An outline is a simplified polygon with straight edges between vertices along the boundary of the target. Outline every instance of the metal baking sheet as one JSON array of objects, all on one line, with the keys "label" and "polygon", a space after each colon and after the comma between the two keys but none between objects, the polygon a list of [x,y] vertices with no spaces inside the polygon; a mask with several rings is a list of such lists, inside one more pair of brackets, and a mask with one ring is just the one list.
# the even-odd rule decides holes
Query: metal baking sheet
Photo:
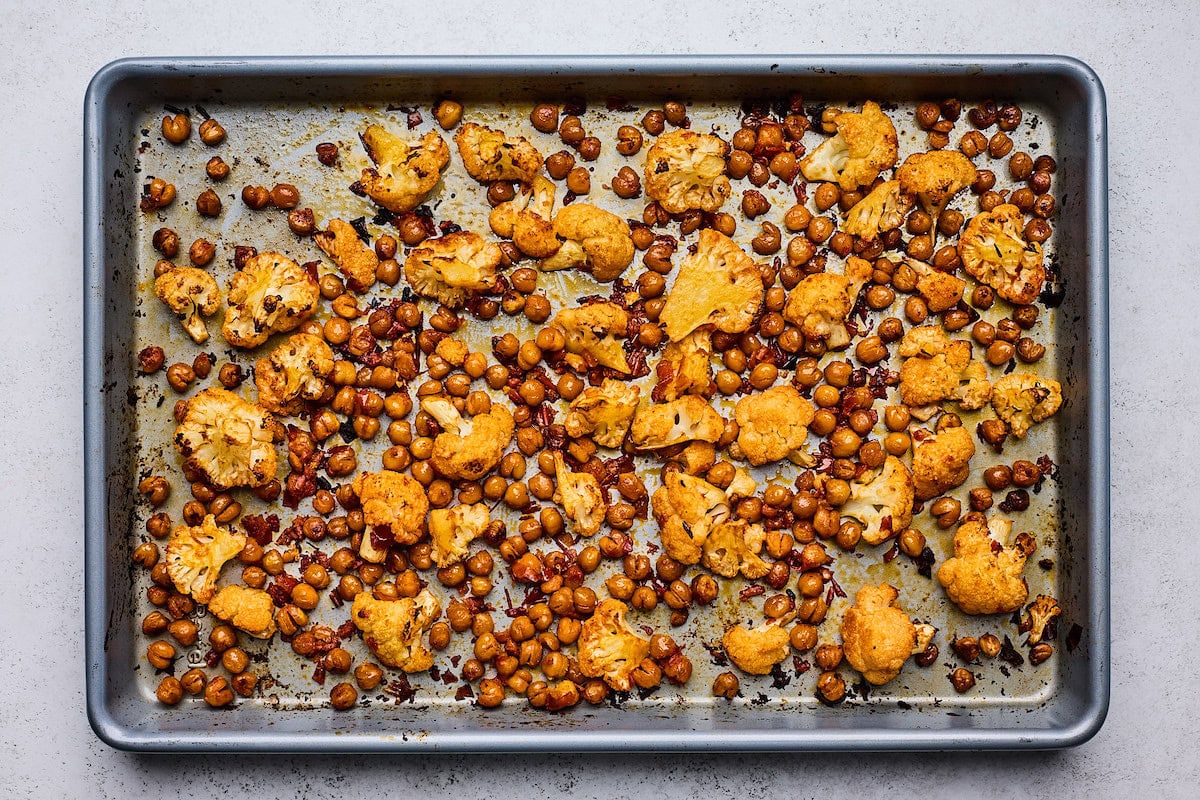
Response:
[{"label": "metal baking sheet", "polygon": [[[1074,745],[1092,736],[1104,719],[1108,694],[1108,409],[1106,140],[1103,93],[1096,75],[1077,61],[1059,57],[712,57],[649,58],[333,58],[119,61],[98,72],[85,100],[85,335],[87,688],[89,717],[99,737],[116,747],[146,750],[378,751],[619,750],[767,750],[1037,748]],[[950,637],[1001,630],[996,621],[959,615],[906,558],[884,564],[872,547],[838,559],[835,573],[851,594],[861,582],[887,580],[901,587],[905,609],[938,625],[942,657],[929,669],[906,668],[894,682],[829,709],[814,700],[810,673],[781,688],[742,674],[742,697],[732,702],[711,698],[708,689],[718,671],[704,648],[728,624],[762,617],[755,606],[737,602],[736,585],[707,622],[671,629],[697,670],[689,684],[615,706],[580,706],[560,716],[529,708],[520,697],[491,712],[453,699],[453,690],[422,675],[414,703],[398,704],[381,695],[345,714],[330,710],[326,690],[309,680],[312,666],[283,647],[247,646],[265,679],[255,697],[218,712],[197,701],[167,709],[156,702],[138,622],[145,612],[144,577],[128,565],[148,511],[133,501],[139,469],[178,476],[169,409],[176,397],[162,379],[135,375],[133,354],[146,344],[162,344],[172,362],[217,349],[217,340],[196,348],[157,302],[146,302],[155,257],[148,241],[159,220],[133,211],[146,175],[163,175],[180,187],[169,221],[186,244],[202,234],[219,244],[213,271],[224,286],[234,243],[282,249],[302,261],[318,258],[315,247],[289,234],[282,215],[250,217],[235,194],[245,183],[293,182],[320,219],[373,213],[345,189],[364,162],[355,137],[368,121],[405,125],[405,106],[419,106],[429,129],[431,101],[447,93],[466,103],[469,118],[506,127],[541,99],[588,98],[587,126],[608,142],[628,116],[604,111],[605,97],[618,96],[640,107],[672,96],[687,99],[694,127],[733,133],[742,99],[795,92],[821,103],[870,99],[906,105],[922,99],[999,97],[1020,102],[1029,123],[1013,134],[1019,148],[1036,146],[1058,159],[1054,193],[1060,205],[1047,255],[1058,265],[1066,291],[1064,304],[1039,319],[1037,337],[1051,346],[1042,370],[1063,382],[1065,401],[1062,412],[1018,448],[1005,447],[1005,460],[1048,453],[1060,467],[1059,484],[1050,483],[1017,525],[1038,534],[1039,557],[1053,557],[1054,569],[1026,568],[1031,594],[1051,592],[1086,633],[1073,653],[1062,646],[1048,663],[1000,674],[998,661],[982,665],[976,690],[960,697],[949,687]],[[219,154],[238,158],[232,178],[219,186],[226,212],[211,221],[190,211],[209,154],[197,141],[185,148],[164,148],[155,129],[165,103],[204,106],[231,131]],[[470,188],[455,160],[433,200],[438,216],[486,232],[486,219],[457,214],[456,195]],[[640,201],[619,201],[597,185],[617,170],[619,157],[609,147],[595,166],[592,200],[637,217]],[[319,141],[342,142],[340,173],[332,177],[316,163],[313,147]],[[902,155],[924,145],[924,133],[895,113]],[[940,563],[948,554],[950,537],[920,518]],[[834,604],[821,641],[830,641],[847,600]],[[179,478],[167,510],[177,519],[187,491]],[[524,321],[501,316],[479,333],[500,333]],[[315,618],[338,625],[346,615],[323,604]],[[459,635],[442,659],[468,651],[471,637]],[[359,466],[375,465],[386,441],[381,436]],[[668,631],[662,606],[643,621]],[[975,475],[989,462],[986,448],[972,461]],[[744,224],[734,238],[745,246],[752,228]],[[239,495],[249,514],[261,507]],[[570,280],[557,272],[540,283]],[[543,153],[559,149],[547,135]],[[182,658],[202,658],[199,647]]]}]

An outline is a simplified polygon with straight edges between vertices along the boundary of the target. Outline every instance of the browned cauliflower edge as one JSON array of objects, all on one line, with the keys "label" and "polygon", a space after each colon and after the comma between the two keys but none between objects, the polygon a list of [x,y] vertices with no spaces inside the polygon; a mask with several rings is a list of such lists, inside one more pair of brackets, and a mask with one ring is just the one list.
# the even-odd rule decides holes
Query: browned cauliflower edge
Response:
[{"label": "browned cauliflower edge", "polygon": [[210,614],[258,639],[270,639],[277,630],[274,615],[275,606],[268,592],[239,585],[231,585],[223,588],[208,602],[208,610]]},{"label": "browned cauliflower edge", "polygon": [[288,257],[275,252],[265,252],[249,259],[231,280],[227,300],[228,308],[221,331],[229,344],[237,347],[252,348],[263,344],[271,334],[294,330],[315,313],[320,297],[317,278]]},{"label": "browned cauliflower edge", "polygon": [[577,438],[591,435],[596,444],[610,448],[620,448],[628,432],[639,401],[640,390],[638,386],[609,378],[605,378],[601,385],[587,387],[572,401],[563,421],[568,437]]},{"label": "browned cauliflower edge", "polygon": [[901,531],[911,523],[914,497],[914,484],[912,475],[907,467],[897,457],[889,455],[880,470],[866,472],[852,483],[850,497],[839,510],[841,515],[855,520],[863,526],[862,538],[869,544],[878,545]]},{"label": "browned cauliflower edge", "polygon": [[966,428],[961,426],[942,430],[934,435],[930,435],[915,447],[912,464],[915,496],[919,501],[931,499],[964,483],[970,472],[969,463],[975,452],[975,443]]},{"label": "browned cauliflower edge", "polygon": [[718,211],[732,193],[732,186],[726,174],[725,157],[729,149],[729,145],[717,136],[710,134],[700,134],[684,128],[660,135],[647,152],[644,171],[646,196],[658,202],[663,209],[672,214],[679,214],[695,208],[709,213]]},{"label": "browned cauliflower edge", "polygon": [[1024,438],[1031,427],[1057,413],[1062,403],[1061,385],[1057,381],[1029,373],[1011,373],[1000,378],[994,383],[990,400],[994,410],[1016,438]]},{"label": "browned cauliflower edge", "polygon": [[258,487],[274,479],[277,464],[270,415],[261,408],[224,389],[211,387],[199,392],[187,402],[183,420],[175,430],[174,444],[185,460],[185,466],[198,472],[214,487],[231,488],[241,486]]},{"label": "browned cauliflower edge", "polygon": [[374,528],[386,528],[397,543],[404,545],[414,544],[422,538],[429,506],[428,499],[423,486],[414,478],[409,475],[389,470],[374,473],[365,472],[358,475],[352,483],[352,487],[359,499],[366,524]]},{"label": "browned cauliflower edge", "polygon": [[721,641],[726,653],[731,661],[741,670],[751,675],[766,675],[789,654],[789,632],[780,625],[769,621],[753,629],[748,629],[739,624],[728,629],[724,634]]},{"label": "browned cauliflower edge", "polygon": [[589,204],[576,202],[561,209],[554,219],[553,231],[562,244],[554,254],[540,263],[540,269],[547,271],[574,268],[589,271],[597,281],[608,282],[619,278],[632,261],[635,251],[628,223],[613,213]]},{"label": "browned cauliflower edge", "polygon": [[351,610],[351,618],[369,648],[383,664],[410,673],[424,672],[433,665],[433,654],[423,645],[422,636],[442,612],[440,601],[429,589],[423,589],[414,597],[404,597],[393,600],[382,600],[375,598],[370,590],[359,592],[355,597]]},{"label": "browned cauliflower edge", "polygon": [[563,507],[567,519],[571,522],[572,530],[575,534],[586,537],[590,537],[599,531],[605,516],[607,506],[605,493],[595,476],[589,473],[571,471],[561,453],[555,452],[553,456],[555,467],[555,489],[552,500]]},{"label": "browned cauliflower edge", "polygon": [[219,289],[214,278],[204,270],[192,267],[176,267],[167,270],[156,278],[154,285],[157,297],[179,317],[184,329],[195,343],[202,344],[208,340],[209,334],[203,317],[211,316],[218,310],[221,298]]},{"label": "browned cauliflower edge", "polygon": [[542,167],[543,161],[541,154],[528,140],[520,136],[507,136],[504,132],[474,123],[466,123],[459,128],[454,138],[464,165],[471,177],[482,183],[502,180],[529,183]]},{"label": "browned cauliflower edge", "polygon": [[954,555],[938,568],[937,578],[951,600],[965,613],[975,615],[1008,613],[1019,609],[1027,600],[1028,588],[1022,575],[1027,559],[1036,549],[1036,543],[1028,533],[1019,534],[1012,546],[1007,545],[1012,528],[1012,521],[995,518],[985,523],[981,515],[972,515],[959,526],[954,537]]},{"label": "browned cauliflower edge", "polygon": [[640,450],[652,450],[690,441],[718,442],[724,430],[726,420],[705,400],[695,395],[687,395],[667,403],[642,404],[635,414],[630,434],[633,445]]},{"label": "browned cauliflower edge", "polygon": [[1001,298],[1021,305],[1033,303],[1041,292],[1046,278],[1041,245],[1024,238],[1022,213],[1017,206],[1005,203],[972,218],[961,235],[958,244],[958,251],[964,270],[975,279],[992,287]]},{"label": "browned cauliflower edge", "polygon": [[420,205],[438,183],[441,173],[450,162],[450,150],[444,139],[436,132],[430,131],[413,144],[404,141],[380,125],[372,124],[360,135],[364,148],[375,167],[364,169],[358,183],[364,193],[378,205],[396,214],[411,212]]},{"label": "browned cauliflower edge", "polygon": [[813,274],[800,281],[789,293],[783,312],[784,318],[798,327],[808,340],[824,340],[829,349],[845,348],[851,340],[845,323],[863,286],[870,280],[873,270],[871,263],[854,255],[846,260],[845,274],[826,272]]},{"label": "browned cauliflower edge", "polygon": [[451,401],[444,398],[428,397],[421,400],[421,409],[434,417],[442,429],[434,440],[431,462],[438,473],[452,479],[477,480],[491,470],[500,460],[506,447],[511,440],[515,429],[512,413],[502,404],[494,404],[488,412],[464,420]]},{"label": "browned cauliflower edge", "polygon": [[808,427],[815,415],[815,407],[791,385],[780,385],[739,399],[735,408],[735,418],[738,424],[737,449],[751,464],[757,466],[787,458],[798,457],[807,438]]},{"label": "browned cauliflower edge", "polygon": [[483,534],[490,523],[490,517],[487,505],[480,503],[465,505],[459,505],[449,509],[441,508],[430,510],[428,524],[435,564],[441,569],[460,562],[467,557],[469,544]]},{"label": "browned cauliflower edge", "polygon": [[866,101],[860,113],[844,112],[833,118],[838,132],[820,144],[800,162],[800,169],[807,180],[836,182],[844,191],[852,191],[871,184],[882,171],[895,165],[898,152],[897,134],[893,123],[874,101]]},{"label": "browned cauliflower edge", "polygon": [[347,283],[352,290],[359,293],[367,292],[375,283],[380,260],[373,249],[360,239],[357,232],[352,225],[340,219],[335,218],[328,221],[326,230],[314,233],[312,238],[318,246],[338,267],[347,278]]},{"label": "browned cauliflower edge", "polygon": [[496,269],[502,259],[502,253],[497,245],[470,231],[460,231],[435,239],[428,240],[409,252],[404,264],[405,279],[417,295],[433,299],[451,308],[459,308],[465,303],[470,293],[489,290],[496,283]]},{"label": "browned cauliflower edge", "polygon": [[333,351],[322,337],[306,333],[296,333],[271,351],[268,356],[257,361],[254,370],[254,378],[258,394],[258,403],[269,411],[291,415],[297,414],[303,409],[305,400],[317,401],[325,391],[327,378],[332,371],[334,360]]},{"label": "browned cauliflower edge", "polygon": [[897,353],[906,358],[900,369],[900,394],[905,404],[915,408],[949,400],[957,401],[964,409],[975,410],[983,407],[992,396],[992,387],[987,378],[987,371],[982,363],[972,359],[971,345],[968,341],[951,339],[940,326],[927,326],[909,328],[900,344]]},{"label": "browned cauliflower edge", "polygon": [[585,306],[560,310],[551,321],[550,325],[557,328],[564,334],[568,363],[578,370],[583,370],[595,365],[605,366],[626,374],[631,372],[625,352],[619,338],[624,338],[628,329],[629,314],[622,307],[612,302],[597,302]]}]

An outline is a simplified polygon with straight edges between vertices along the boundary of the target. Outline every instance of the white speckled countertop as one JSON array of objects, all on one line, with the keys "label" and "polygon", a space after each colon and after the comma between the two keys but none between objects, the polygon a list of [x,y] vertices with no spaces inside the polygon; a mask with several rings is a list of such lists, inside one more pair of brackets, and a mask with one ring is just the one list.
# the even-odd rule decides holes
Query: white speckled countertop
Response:
[{"label": "white speckled countertop", "polygon": [[[57,797],[370,796],[473,797],[569,795],[573,797],[830,797],[885,794],[964,798],[984,789],[1007,796],[1195,797],[1200,771],[1190,727],[1200,714],[1200,695],[1190,683],[1192,651],[1200,637],[1200,555],[1191,530],[1200,472],[1189,465],[1200,448],[1200,373],[1188,353],[1200,332],[1190,236],[1200,220],[1200,202],[1192,181],[1200,149],[1193,127],[1200,116],[1200,5],[1146,0],[1107,3],[1062,0],[1042,10],[1011,0],[977,4],[882,2],[846,11],[840,3],[695,3],[605,2],[620,14],[580,13],[581,5],[539,0],[511,3],[512,11],[484,11],[485,3],[425,2],[408,11],[383,12],[387,4],[335,4],[309,16],[294,1],[137,4],[128,0],[53,3],[7,0],[0,30],[0,207],[4,285],[0,297],[0,381],[8,410],[0,419],[0,440],[9,443],[0,465],[0,500],[11,563],[0,586],[0,797]],[[81,243],[81,103],[86,82],[104,62],[129,55],[330,53],[840,52],[1060,52],[1080,57],[1096,69],[1107,88],[1111,129],[1113,567],[1113,695],[1107,724],[1092,741],[1073,751],[1040,754],[819,756],[523,756],[412,758],[322,757],[157,757],[120,754],[94,738],[84,714],[82,646]]]}]

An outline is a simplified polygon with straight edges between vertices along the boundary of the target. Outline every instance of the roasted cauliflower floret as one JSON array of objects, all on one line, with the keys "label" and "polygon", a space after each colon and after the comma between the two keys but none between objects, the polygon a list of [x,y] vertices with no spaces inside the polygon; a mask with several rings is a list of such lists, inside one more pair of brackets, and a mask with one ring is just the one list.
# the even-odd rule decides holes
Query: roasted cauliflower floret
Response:
[{"label": "roasted cauliflower floret", "polygon": [[651,496],[651,510],[660,529],[660,536],[667,554],[683,564],[697,564],[701,559],[705,542],[714,526],[727,520],[730,515],[729,498],[723,490],[699,477],[676,471],[664,474],[663,483]]},{"label": "roasted cauliflower floret", "polygon": [[833,118],[838,133],[823,142],[800,162],[800,169],[807,180],[836,182],[843,190],[850,191],[871,184],[881,171],[891,167],[896,163],[898,148],[897,135],[894,125],[875,102],[866,101],[861,113],[844,112]]},{"label": "roasted cauliflower floret", "polygon": [[675,282],[667,296],[660,318],[671,341],[678,341],[703,325],[712,325],[718,330],[728,333],[741,333],[748,329],[760,307],[764,294],[760,270],[754,260],[730,239],[716,230],[705,228],[699,232],[697,249],[682,260]]},{"label": "roasted cauliflower floret", "polygon": [[851,667],[860,672],[867,681],[874,685],[883,685],[897,676],[918,642],[917,627],[898,603],[898,591],[891,585],[885,583],[878,586],[866,585],[859,589],[854,604],[846,610],[841,627],[844,656]]},{"label": "roasted cauliflower floret", "polygon": [[710,530],[702,547],[701,565],[713,572],[729,579],[739,574],[753,581],[766,575],[771,569],[759,556],[765,541],[765,530],[759,525],[752,525],[741,519],[729,519],[715,523]]},{"label": "roasted cauliflower floret", "polygon": [[421,408],[436,419],[443,431],[435,438],[431,458],[433,468],[449,479],[476,480],[482,477],[499,462],[514,433],[514,421],[511,412],[502,404],[494,404],[489,412],[465,420],[449,400],[439,397],[427,398],[421,400]]},{"label": "roasted cauliflower floret", "polygon": [[342,220],[334,218],[329,221],[325,231],[317,231],[312,237],[318,246],[336,265],[347,278],[347,283],[352,290],[363,294],[375,284],[379,261],[374,249],[361,240],[352,225]]},{"label": "roasted cauliflower floret", "polygon": [[654,450],[683,442],[696,441],[717,442],[724,431],[725,420],[707,401],[694,395],[687,395],[667,403],[653,403],[640,406],[635,414],[631,431],[632,442],[636,448],[643,450]]},{"label": "roasted cauliflower floret", "polygon": [[587,387],[571,403],[563,423],[569,436],[576,438],[591,435],[594,441],[602,447],[620,448],[629,429],[640,397],[640,387],[606,377],[600,387]]},{"label": "roasted cauliflower floret", "polygon": [[699,134],[687,129],[679,129],[661,135],[648,150],[644,170],[646,196],[657,201],[669,214],[679,214],[692,209],[713,212],[718,211],[731,194],[732,188],[726,173],[725,157],[729,149],[728,144],[713,134]]},{"label": "roasted cauliflower floret", "polygon": [[1020,208],[1010,204],[1001,204],[989,212],[982,212],[970,220],[960,237],[958,251],[964,270],[977,280],[992,287],[999,296],[1015,304],[1023,305],[1033,303],[1041,291],[1046,278],[1046,271],[1043,265],[1043,252],[1039,243],[1025,241]]},{"label": "roasted cauliflower floret", "polygon": [[230,488],[241,486],[257,487],[271,481],[275,475],[277,460],[270,423],[271,416],[261,408],[224,389],[212,387],[200,392],[188,401],[183,420],[176,429],[174,436],[175,447],[184,457],[186,467],[202,474],[207,482],[215,487]]},{"label": "roasted cauliflower floret", "polygon": [[728,629],[722,637],[722,643],[725,651],[731,661],[744,672],[755,675],[769,675],[775,665],[783,661],[789,654],[789,633],[784,627],[768,620],[754,629],[747,629],[740,625],[736,625]]},{"label": "roasted cauliflower floret", "polygon": [[1024,438],[1031,427],[1055,414],[1062,405],[1062,394],[1059,382],[1029,373],[1013,373],[1000,378],[994,383],[991,398],[992,407],[997,414],[1008,426],[1014,437]]},{"label": "roasted cauliflower floret", "polygon": [[542,156],[530,142],[521,136],[508,137],[504,132],[473,123],[466,123],[459,128],[454,138],[465,167],[470,176],[481,183],[504,180],[530,183],[543,165]]},{"label": "roasted cauliflower floret", "polygon": [[960,485],[966,481],[970,470],[969,463],[975,452],[975,444],[967,429],[961,426],[945,429],[935,435],[930,435],[916,446],[913,457],[912,470],[916,499],[928,500]]},{"label": "roasted cauliflower floret", "polygon": [[710,332],[698,329],[677,342],[668,342],[664,348],[663,355],[656,369],[657,382],[653,394],[653,400],[672,401],[686,394],[694,394],[707,397],[714,391],[711,362],[713,352]]},{"label": "roasted cauliflower floret", "polygon": [[910,155],[897,170],[896,176],[904,193],[916,196],[923,208],[935,223],[952,198],[976,179],[976,168],[968,158],[961,153],[953,150],[935,150],[928,152],[921,152]]},{"label": "roasted cauliflower floret", "polygon": [[496,268],[501,262],[502,254],[498,246],[469,231],[459,231],[437,239],[427,240],[410,252],[405,261],[404,270],[406,280],[418,295],[434,299],[451,308],[459,308],[466,302],[469,293],[487,290],[496,283]]},{"label": "roasted cauliflower floret", "polygon": [[587,357],[598,365],[608,367],[627,374],[631,372],[622,343],[617,339],[625,337],[628,327],[629,315],[621,306],[611,302],[600,302],[580,307],[561,309],[549,323],[560,330],[565,337],[569,363],[577,369],[588,368]]},{"label": "roasted cauliflower floret", "polygon": [[298,333],[292,335],[272,351],[269,356],[255,362],[254,377],[258,393],[258,403],[269,411],[292,415],[302,411],[304,400],[314,401],[320,398],[326,387],[326,380],[333,368],[333,352],[323,338],[308,333]]},{"label": "roasted cauliflower floret", "polygon": [[901,191],[900,182],[893,180],[881,183],[848,211],[841,228],[845,232],[869,240],[878,238],[881,233],[899,228],[912,204],[911,198]]},{"label": "roasted cauliflower floret", "polygon": [[276,252],[266,252],[250,258],[231,280],[227,301],[228,307],[222,329],[225,339],[233,346],[251,348],[261,345],[274,333],[288,332],[298,327],[315,312],[320,296],[317,279],[294,261]]},{"label": "roasted cauliflower floret", "polygon": [[192,527],[181,525],[174,529],[166,545],[164,558],[169,576],[178,592],[189,595],[198,603],[207,603],[211,600],[223,564],[238,555],[246,543],[246,536],[218,526],[213,515],[205,515],[201,525]]},{"label": "roasted cauliflower floret", "polygon": [[429,504],[424,488],[416,479],[408,475],[389,470],[376,473],[362,473],[355,478],[352,487],[360,502],[365,523],[373,528],[386,528],[398,544],[405,545],[413,544],[421,539]]},{"label": "roasted cauliflower floret", "polygon": [[271,597],[266,591],[238,585],[230,585],[221,589],[208,604],[208,610],[210,614],[258,639],[270,639],[276,631],[274,616],[275,607]]},{"label": "roasted cauliflower floret", "polygon": [[381,126],[372,124],[360,136],[365,149],[375,168],[365,168],[358,182],[365,194],[377,204],[396,214],[411,212],[420,205],[438,183],[441,172],[450,162],[450,152],[445,140],[436,132],[428,132],[417,142],[410,145]]},{"label": "roasted cauliflower floret", "polygon": [[964,340],[951,340],[940,326],[924,326],[909,329],[897,350],[905,359],[900,371],[900,394],[905,404],[914,407],[924,406],[949,399],[957,401],[964,409],[973,410],[983,407],[991,396],[992,388],[987,379],[986,369],[981,362],[971,359],[971,344]]},{"label": "roasted cauliflower floret", "polygon": [[954,555],[940,566],[936,576],[952,601],[966,614],[986,614],[1009,613],[1021,607],[1027,599],[1028,589],[1022,574],[1028,557],[1036,550],[1036,543],[1029,534],[1019,534],[1013,546],[1007,546],[1012,527],[1011,521],[994,519],[986,524],[979,518],[968,518],[957,530],[954,537]]},{"label": "roasted cauliflower floret", "polygon": [[869,544],[878,545],[911,524],[914,493],[914,485],[912,475],[901,460],[889,454],[880,471],[866,473],[851,484],[850,498],[840,509],[841,515],[858,521],[863,527],[862,539]]},{"label": "roasted cauliflower floret", "polygon": [[1035,645],[1041,642],[1046,635],[1047,627],[1061,615],[1062,611],[1056,599],[1046,595],[1038,595],[1033,602],[1026,607],[1026,613],[1020,624],[1020,631],[1028,633],[1026,645]]},{"label": "roasted cauliflower floret", "polygon": [[572,531],[580,536],[590,537],[599,531],[605,516],[607,506],[605,493],[595,476],[589,473],[571,471],[560,452],[553,453],[555,468],[555,479],[556,483],[553,500],[564,508],[565,515],[572,525]]},{"label": "roasted cauliflower floret", "polygon": [[916,290],[925,301],[929,311],[939,313],[955,307],[962,300],[967,283],[953,274],[940,271],[926,263],[906,258],[905,263],[917,273]]},{"label": "roasted cauliflower floret", "polygon": [[552,182],[536,174],[528,187],[523,187],[520,193],[511,200],[497,205],[489,215],[490,228],[499,236],[510,239],[521,252],[533,258],[546,258],[555,254],[560,248],[561,244],[555,233],[553,214],[556,187]]},{"label": "roasted cauliflower floret", "polygon": [[173,267],[156,278],[154,285],[156,296],[179,317],[185,330],[195,343],[204,344],[210,336],[203,318],[214,314],[219,308],[221,296],[216,282],[210,274],[201,269],[190,267]]},{"label": "roasted cauliflower floret", "polygon": [[736,442],[738,451],[753,465],[757,466],[798,455],[807,438],[808,426],[814,418],[815,410],[812,404],[790,385],[780,385],[739,399],[735,409],[735,418],[740,428]]},{"label": "roasted cauliflower floret", "polygon": [[580,670],[586,677],[601,678],[615,691],[625,692],[631,689],[631,673],[649,654],[649,640],[638,636],[628,626],[624,617],[629,607],[619,600],[609,599],[598,604],[592,616],[582,622],[578,639],[578,658]]},{"label": "roasted cauliflower floret", "polygon": [[467,505],[459,505],[449,509],[439,508],[430,511],[428,525],[435,563],[440,569],[460,562],[467,557],[469,544],[484,533],[490,522],[488,507],[482,503]]},{"label": "roasted cauliflower floret", "polygon": [[351,618],[371,651],[385,665],[411,673],[424,672],[433,665],[432,653],[423,645],[422,636],[441,614],[441,605],[437,597],[427,589],[423,589],[414,597],[405,597],[395,600],[378,600],[370,590],[357,593],[352,605]]},{"label": "roasted cauliflower floret", "polygon": [[852,255],[847,261],[844,275],[827,272],[816,273],[801,280],[790,292],[783,313],[786,319],[799,327],[807,339],[824,339],[829,349],[841,349],[850,343],[850,336],[845,323],[863,286],[870,280],[873,270],[872,263]]},{"label": "roasted cauliflower floret", "polygon": [[635,250],[627,222],[611,212],[586,203],[577,202],[561,209],[554,219],[553,230],[561,244],[556,253],[539,264],[543,271],[576,268],[590,272],[595,279],[602,282],[612,281],[621,275],[633,260]]}]

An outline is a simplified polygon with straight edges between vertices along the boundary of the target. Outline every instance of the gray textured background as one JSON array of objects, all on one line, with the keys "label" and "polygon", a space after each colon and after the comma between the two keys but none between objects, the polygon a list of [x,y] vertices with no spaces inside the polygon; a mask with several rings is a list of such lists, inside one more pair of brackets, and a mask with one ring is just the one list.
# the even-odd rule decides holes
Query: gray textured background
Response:
[{"label": "gray textured background", "polygon": [[[5,279],[0,294],[0,387],[8,409],[0,417],[0,507],[10,562],[0,597],[0,797],[210,797],[240,791],[259,797],[333,794],[471,798],[566,793],[578,798],[649,796],[827,797],[918,793],[927,798],[971,796],[977,790],[1004,796],[1196,797],[1200,766],[1190,734],[1200,706],[1192,674],[1200,628],[1199,557],[1193,529],[1200,480],[1193,462],[1200,445],[1194,343],[1200,333],[1193,248],[1200,212],[1196,183],[1200,4],[1057,2],[1040,11],[1018,1],[937,3],[729,3],[668,4],[523,1],[502,7],[476,2],[429,2],[388,10],[384,3],[327,5],[310,14],[293,2],[138,3],[109,1],[58,4],[9,0],[0,6],[0,258]],[[705,757],[676,756],[427,758],[145,757],[115,753],[93,737],[83,708],[80,203],[81,103],[86,81],[103,63],[127,54],[450,53],[927,52],[1058,52],[1079,56],[1097,69],[1109,93],[1111,170],[1113,458],[1113,701],[1107,724],[1093,741],[1073,751],[1046,754]]]}]

